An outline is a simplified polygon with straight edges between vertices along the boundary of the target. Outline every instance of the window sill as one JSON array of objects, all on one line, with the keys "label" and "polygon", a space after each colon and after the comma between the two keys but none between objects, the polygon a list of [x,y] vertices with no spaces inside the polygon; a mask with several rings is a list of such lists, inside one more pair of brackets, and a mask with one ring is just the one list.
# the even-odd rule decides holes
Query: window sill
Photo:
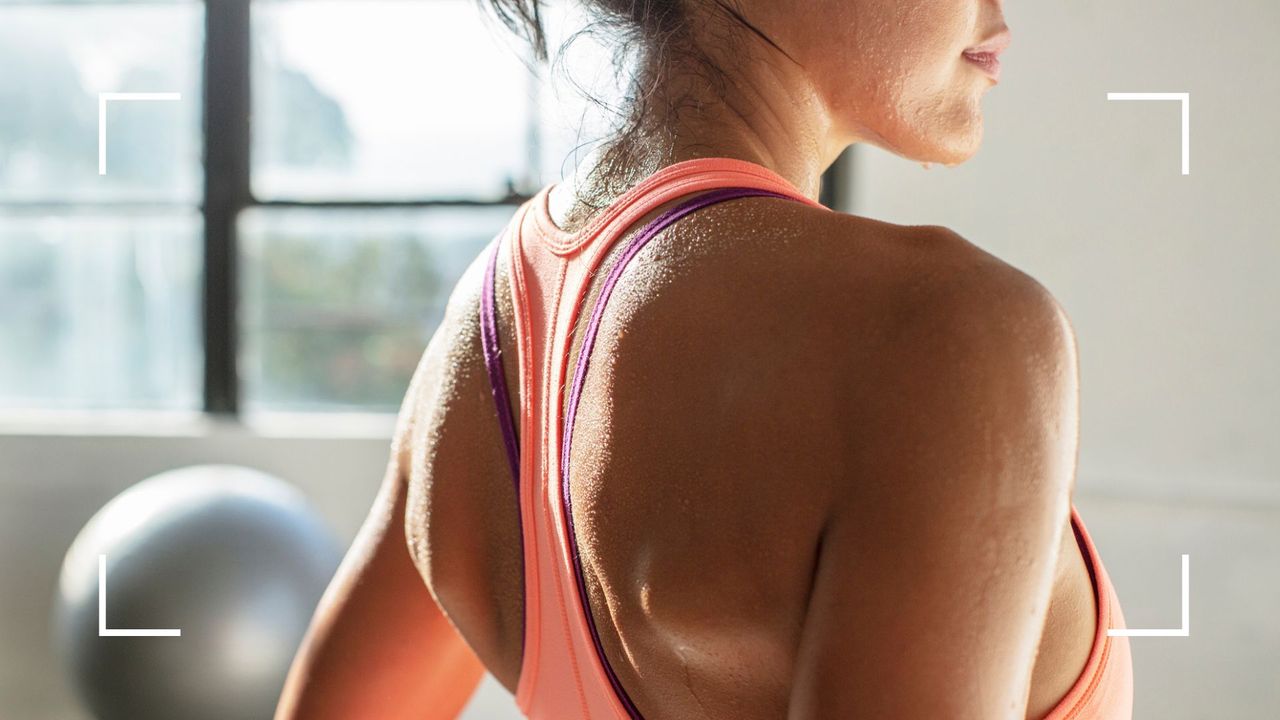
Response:
[{"label": "window sill", "polygon": [[197,411],[148,411],[0,410],[0,436],[63,437],[149,437],[197,438],[217,436],[249,436],[266,438],[347,439],[390,439],[398,417],[393,413],[359,412],[281,412],[259,411],[246,414],[240,418],[224,418]]}]

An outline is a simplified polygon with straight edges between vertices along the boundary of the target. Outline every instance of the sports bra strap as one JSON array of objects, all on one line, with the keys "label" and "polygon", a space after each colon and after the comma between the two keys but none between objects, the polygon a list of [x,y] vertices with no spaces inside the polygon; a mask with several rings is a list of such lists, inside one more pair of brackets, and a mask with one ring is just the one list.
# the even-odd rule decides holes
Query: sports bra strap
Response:
[{"label": "sports bra strap", "polygon": [[[648,223],[630,240],[609,272],[596,299],[582,339],[565,410],[561,449],[562,501],[575,582],[582,607],[590,608],[574,527],[569,483],[571,442],[575,418],[590,361],[590,356],[608,300],[616,284],[630,262],[644,246],[675,222],[703,208],[730,200],[751,197],[765,197],[800,200],[790,195],[769,190],[743,187],[731,187],[712,190],[685,200]],[[518,499],[521,491],[519,453],[503,366],[496,317],[496,264],[502,240],[501,236],[494,241],[486,271],[481,302],[481,329],[483,350],[493,397]],[[596,623],[589,610],[585,615],[594,647],[616,696],[632,719],[642,719],[641,715],[619,680],[604,651]]]}]

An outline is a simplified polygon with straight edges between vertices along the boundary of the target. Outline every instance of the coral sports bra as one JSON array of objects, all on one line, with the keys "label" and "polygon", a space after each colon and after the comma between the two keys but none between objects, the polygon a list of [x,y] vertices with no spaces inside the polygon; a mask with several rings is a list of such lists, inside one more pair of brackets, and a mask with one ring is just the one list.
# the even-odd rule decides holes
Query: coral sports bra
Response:
[{"label": "coral sports bra", "polygon": [[[820,208],[777,174],[755,163],[723,158],[688,160],[662,169],[629,190],[576,234],[556,228],[547,211],[549,186],[520,208],[508,229],[494,241],[488,261],[481,304],[482,343],[497,414],[518,497],[525,572],[525,648],[515,702],[533,720],[628,720],[642,717],[611,668],[591,613],[576,542],[570,498],[570,450],[576,413],[601,317],[617,279],[642,247],[671,224],[704,207],[740,198],[763,197],[790,199]],[[1132,672],[1127,637],[1108,637],[1107,629],[1124,627],[1118,600],[1096,550],[1073,505],[1070,518],[1096,592],[1098,616],[1093,646],[1082,675],[1046,720],[1127,720],[1131,718]],[[519,443],[503,371],[495,307],[495,272],[501,256],[508,266],[515,317],[520,382]],[[607,275],[588,317],[577,358],[570,358],[571,330],[576,326],[592,278],[609,250],[629,228],[658,208],[680,200],[632,236]],[[570,361],[576,369],[562,408],[562,394]]]}]

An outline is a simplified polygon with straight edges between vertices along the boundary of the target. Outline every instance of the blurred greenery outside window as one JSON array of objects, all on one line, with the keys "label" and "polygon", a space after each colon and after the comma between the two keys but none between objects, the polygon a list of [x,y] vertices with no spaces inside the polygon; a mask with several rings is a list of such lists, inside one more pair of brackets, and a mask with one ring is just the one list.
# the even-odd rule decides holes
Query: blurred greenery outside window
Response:
[{"label": "blurred greenery outside window", "polygon": [[[582,106],[556,102],[544,78],[535,77],[469,0],[254,0],[250,6],[251,143],[247,183],[252,197],[237,218],[237,377],[242,410],[394,412],[458,277],[509,220],[515,200],[558,178],[576,139],[571,129]],[[189,0],[0,0],[0,143],[0,409],[202,410],[205,354],[201,317],[204,272],[203,62],[220,63],[220,48],[204,46],[206,3]],[[180,92],[181,101],[111,102],[107,114],[107,175],[98,174],[98,95],[104,92]]]}]

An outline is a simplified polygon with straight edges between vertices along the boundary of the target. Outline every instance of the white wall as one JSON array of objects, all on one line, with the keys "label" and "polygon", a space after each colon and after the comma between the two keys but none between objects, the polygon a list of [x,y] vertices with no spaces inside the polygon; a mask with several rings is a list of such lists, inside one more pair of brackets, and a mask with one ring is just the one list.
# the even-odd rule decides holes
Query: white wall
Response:
[{"label": "white wall", "polygon": [[[854,207],[857,213],[904,224],[942,224],[1035,276],[1058,297],[1073,319],[1080,342],[1082,382],[1082,483],[1159,491],[1211,486],[1247,494],[1258,494],[1258,483],[1280,488],[1280,239],[1280,72],[1280,4],[1270,0],[1104,2],[1100,0],[1007,3],[1003,4],[1014,42],[1002,58],[1004,76],[985,98],[985,139],[981,152],[960,167],[928,169],[869,146],[856,149]],[[1177,102],[1107,101],[1106,92],[1190,92],[1190,176],[1180,175],[1181,113]]]}]

